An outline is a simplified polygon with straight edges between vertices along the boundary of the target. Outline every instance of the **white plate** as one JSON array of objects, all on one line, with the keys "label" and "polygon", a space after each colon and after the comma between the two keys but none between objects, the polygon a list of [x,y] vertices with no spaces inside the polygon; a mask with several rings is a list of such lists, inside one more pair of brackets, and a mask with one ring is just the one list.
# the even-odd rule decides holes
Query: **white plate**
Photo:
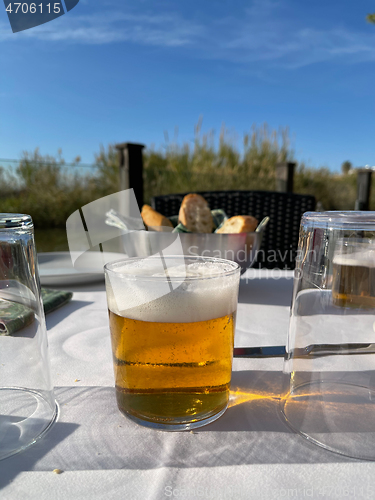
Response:
[{"label": "white plate", "polygon": [[57,252],[39,253],[38,257],[40,281],[42,285],[73,285],[91,283],[104,280],[104,274],[103,267],[106,263],[128,257],[126,254],[111,252],[98,252],[90,251],[84,253],[80,259],[80,264],[78,269],[74,268],[72,262],[71,257],[69,252]]}]

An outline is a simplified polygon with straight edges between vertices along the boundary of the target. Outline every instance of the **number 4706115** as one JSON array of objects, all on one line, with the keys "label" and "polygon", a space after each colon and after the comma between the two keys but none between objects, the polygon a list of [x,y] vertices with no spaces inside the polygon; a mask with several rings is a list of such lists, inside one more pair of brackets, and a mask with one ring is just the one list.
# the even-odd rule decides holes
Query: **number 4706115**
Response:
[{"label": "number 4706115", "polygon": [[43,14],[43,7],[45,7],[44,12],[50,14],[51,12],[57,14],[61,13],[61,6],[60,2],[53,4],[49,3],[43,6],[42,2],[41,4],[31,3],[30,5],[26,3],[10,3],[6,8],[7,13],[16,13],[14,14],[21,13],[25,14],[29,13],[32,14],[39,13]]}]

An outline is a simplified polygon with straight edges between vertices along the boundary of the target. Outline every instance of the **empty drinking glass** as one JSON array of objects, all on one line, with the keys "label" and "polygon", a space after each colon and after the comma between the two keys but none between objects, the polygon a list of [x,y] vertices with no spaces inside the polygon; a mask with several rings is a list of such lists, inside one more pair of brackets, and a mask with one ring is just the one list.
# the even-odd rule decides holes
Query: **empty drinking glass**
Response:
[{"label": "empty drinking glass", "polygon": [[41,297],[32,221],[30,215],[16,214],[0,214],[0,460],[24,449],[43,435],[56,419],[57,409],[50,374],[50,368],[47,347],[47,336],[43,306]]},{"label": "empty drinking glass", "polygon": [[282,410],[287,421],[292,428],[313,442],[329,450],[353,457],[365,459],[375,459],[375,212],[336,212],[314,213],[304,213],[301,223],[299,244],[285,366],[286,387],[282,400]]}]

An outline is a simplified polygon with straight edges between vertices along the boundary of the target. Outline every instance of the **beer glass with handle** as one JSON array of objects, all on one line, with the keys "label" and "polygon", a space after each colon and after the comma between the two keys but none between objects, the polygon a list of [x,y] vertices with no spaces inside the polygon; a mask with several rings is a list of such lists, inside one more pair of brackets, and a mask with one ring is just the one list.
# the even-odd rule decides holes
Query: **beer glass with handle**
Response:
[{"label": "beer glass with handle", "polygon": [[169,430],[187,430],[210,423],[224,413],[228,404],[232,365],[235,325],[240,272],[240,265],[228,260],[204,257],[159,256],[127,259],[105,265],[105,274],[114,367],[117,403],[120,410],[138,423],[155,428]]}]

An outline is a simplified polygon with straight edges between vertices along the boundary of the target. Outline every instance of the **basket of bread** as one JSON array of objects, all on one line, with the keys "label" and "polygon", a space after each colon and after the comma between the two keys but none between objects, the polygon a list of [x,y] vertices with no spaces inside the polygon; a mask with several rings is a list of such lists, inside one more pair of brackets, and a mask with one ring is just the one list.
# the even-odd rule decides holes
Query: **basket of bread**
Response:
[{"label": "basket of bread", "polygon": [[198,255],[215,257],[233,260],[239,264],[243,272],[253,264],[261,244],[264,229],[268,221],[268,217],[259,224],[256,218],[250,215],[240,215],[228,218],[224,211],[219,209],[211,210],[207,202],[200,194],[189,194],[184,197],[180,207],[179,213],[171,217],[166,217],[147,204],[142,207],[141,216],[146,230],[127,232],[123,237],[125,251],[129,257],[146,257],[162,251],[164,255]]}]

